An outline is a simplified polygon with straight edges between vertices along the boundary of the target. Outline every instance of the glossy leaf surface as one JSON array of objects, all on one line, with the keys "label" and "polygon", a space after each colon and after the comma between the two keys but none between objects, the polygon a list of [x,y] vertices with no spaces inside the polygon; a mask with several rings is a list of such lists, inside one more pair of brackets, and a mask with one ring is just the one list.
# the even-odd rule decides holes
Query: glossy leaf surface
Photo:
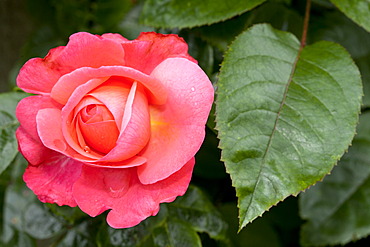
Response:
[{"label": "glossy leaf surface", "polygon": [[266,0],[251,0],[245,1],[231,0],[227,1],[219,0],[207,0],[203,1],[191,0],[186,1],[178,0],[167,0],[163,1],[151,0],[145,1],[145,3],[141,17],[144,24],[156,27],[170,28],[177,27],[181,28],[188,27],[192,27],[204,25],[222,21],[245,12],[264,2]]},{"label": "glossy leaf surface", "polygon": [[333,3],[343,12],[350,18],[369,32],[370,32],[370,1],[368,0],[329,0]]},{"label": "glossy leaf surface", "polygon": [[276,30],[268,25],[262,24],[254,26],[240,35],[229,48],[222,66],[218,86],[216,118],[222,152],[222,159],[237,191],[241,228],[287,196],[297,194],[325,176],[344,153],[354,136],[361,101],[362,89],[359,71],[344,48],[331,42],[320,42],[305,47],[300,54],[300,43],[292,34]]}]

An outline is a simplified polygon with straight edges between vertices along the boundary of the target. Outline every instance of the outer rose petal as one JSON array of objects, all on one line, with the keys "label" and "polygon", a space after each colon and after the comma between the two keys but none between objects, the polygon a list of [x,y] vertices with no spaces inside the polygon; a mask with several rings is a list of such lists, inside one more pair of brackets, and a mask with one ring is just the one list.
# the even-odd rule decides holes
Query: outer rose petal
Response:
[{"label": "outer rose petal", "polygon": [[172,34],[166,35],[161,34],[152,32],[146,33],[141,33],[139,37],[135,40],[131,41],[123,42],[122,45],[125,51],[125,66],[131,67],[139,70],[147,74],[150,74],[156,66],[166,59],[172,57],[183,57],[188,59],[196,63],[196,60],[189,56],[188,51],[188,46],[184,40],[180,37]]},{"label": "outer rose petal", "polygon": [[56,203],[59,205],[68,205],[73,207],[77,205],[72,193],[72,187],[79,177],[80,177],[82,164],[72,159],[70,159],[62,155],[54,153],[56,154],[50,156],[41,164],[37,167],[29,165],[24,174],[23,178],[27,185],[38,197],[40,201],[48,203]]},{"label": "outer rose petal", "polygon": [[162,106],[153,106],[150,108],[151,118],[151,137],[147,146],[139,155],[148,159],[147,163],[137,168],[140,181],[144,184],[151,184],[166,178],[181,168],[199,149],[203,141],[205,134],[205,124],[213,101],[214,93],[213,87],[206,74],[195,63],[183,58],[169,58],[163,62],[153,71],[151,75],[161,81],[168,89],[168,98],[166,104]]},{"label": "outer rose petal", "polygon": [[18,146],[19,150],[29,163],[35,166],[39,165],[41,163],[51,155],[53,155],[54,151],[49,149],[44,146],[40,140],[36,140],[29,135],[21,125],[17,130],[16,133],[16,137],[18,141]]},{"label": "outer rose petal", "polygon": [[74,197],[79,207],[85,212],[91,216],[95,216],[108,209],[112,209],[109,213],[107,219],[109,226],[116,228],[124,228],[131,227],[136,225],[149,216],[158,214],[159,208],[159,204],[163,202],[171,202],[178,196],[183,195],[187,189],[190,181],[195,161],[193,157],[183,168],[166,179],[150,185],[145,185],[141,184],[137,177],[135,168],[129,169],[99,169],[86,166],[83,167],[81,178],[74,184],[73,191]]},{"label": "outer rose petal", "polygon": [[21,100],[18,104],[16,111],[16,116],[20,123],[20,127],[18,129],[16,133],[19,145],[19,149],[24,156],[32,165],[36,165],[43,161],[44,157],[50,155],[53,151],[45,147],[42,143],[37,132],[36,123],[36,116],[38,111],[42,109],[49,108],[54,108],[58,109],[62,106],[47,97],[39,96],[31,96]]},{"label": "outer rose petal", "polygon": [[26,92],[38,94],[49,94],[57,81],[61,76],[81,67],[90,67],[97,68],[102,66],[117,65],[124,65],[124,52],[120,43],[111,39],[105,39],[99,36],[81,32],[71,35],[67,46],[63,47],[58,47],[49,51],[48,55],[44,58],[35,58],[28,61],[21,69],[17,79],[17,85]]},{"label": "outer rose petal", "polygon": [[102,34],[102,36],[100,36],[106,39],[110,39],[114,40],[118,42],[126,41],[128,40],[121,35],[116,33],[104,33],[106,34]]}]

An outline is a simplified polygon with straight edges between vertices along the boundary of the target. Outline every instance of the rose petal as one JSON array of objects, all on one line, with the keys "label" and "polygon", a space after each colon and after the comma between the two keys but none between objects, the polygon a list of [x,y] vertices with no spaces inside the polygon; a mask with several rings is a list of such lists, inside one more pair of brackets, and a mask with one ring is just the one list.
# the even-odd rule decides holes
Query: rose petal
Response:
[{"label": "rose petal", "polygon": [[152,32],[145,33],[141,33],[139,37],[136,40],[123,42],[122,45],[125,52],[125,66],[131,67],[141,71],[146,74],[150,74],[155,67],[159,64],[166,59],[170,57],[183,57],[191,61],[196,62],[193,58],[189,56],[188,51],[188,46],[184,40],[176,35],[171,34],[165,35]]},{"label": "rose petal", "polygon": [[87,94],[90,95],[97,99],[105,105],[113,115],[115,120],[117,124],[118,129],[121,130],[122,121],[124,113],[124,110],[129,92],[132,84],[132,82],[128,83],[128,79],[116,77],[112,77],[103,84]]},{"label": "rose petal", "polygon": [[51,50],[45,58],[35,58],[28,61],[21,69],[17,79],[17,85],[26,92],[38,94],[49,94],[57,81],[61,76],[81,67],[88,67],[97,68],[102,66],[119,65],[124,65],[124,52],[120,43],[111,39],[105,39],[99,36],[94,35],[87,33],[82,32],[71,35],[68,44],[64,47],[59,47]]},{"label": "rose petal", "polygon": [[158,213],[160,203],[173,201],[176,197],[184,194],[189,184],[193,168],[195,162],[193,158],[183,166],[183,168],[166,179],[157,183],[149,185],[145,185],[141,184],[137,177],[135,169],[101,169],[85,166],[83,168],[82,174],[80,178],[75,184],[73,188],[74,197],[79,207],[85,212],[91,216],[95,216],[108,209],[112,209],[109,213],[107,219],[109,225],[115,228],[126,228],[136,225],[149,216],[154,215]]},{"label": "rose petal", "polygon": [[19,150],[25,158],[30,164],[34,166],[38,166],[41,163],[48,157],[54,153],[54,151],[44,146],[41,140],[32,138],[22,126],[21,126],[17,129],[16,133],[16,137],[18,141],[18,146]]},{"label": "rose petal", "polygon": [[96,87],[103,83],[107,77],[116,76],[128,78],[125,81],[128,79],[132,82],[136,81],[143,85],[148,91],[148,97],[149,101],[153,104],[162,104],[166,101],[167,93],[166,89],[158,80],[140,72],[132,68],[121,66],[103,66],[99,68],[81,68],[74,71],[66,75],[62,76],[53,88],[51,93],[51,97],[58,102],[64,105],[68,102],[71,95],[75,92],[78,87],[93,79],[106,77],[102,82],[94,87]]},{"label": "rose petal", "polygon": [[74,160],[59,154],[55,154],[48,157],[43,163],[36,167],[34,166],[28,166],[24,174],[23,178],[27,185],[38,197],[40,201],[47,203],[56,203],[59,205],[68,205],[73,207],[77,205],[72,193],[72,186],[77,181],[80,176],[82,164]]},{"label": "rose petal", "polygon": [[85,162],[85,164],[86,164],[93,167],[106,168],[114,168],[112,169],[119,168],[128,168],[132,167],[139,166],[147,162],[147,159],[143,157],[135,155],[135,156],[132,157],[123,161],[115,162]]},{"label": "rose petal", "polygon": [[101,106],[105,105],[100,101],[94,97],[88,95],[88,96],[83,97],[74,110],[74,114],[73,115],[75,116],[84,108],[90,105],[103,105]]},{"label": "rose petal", "polygon": [[144,184],[154,183],[164,179],[180,169],[190,158],[194,156],[199,149],[205,136],[205,124],[213,101],[214,89],[206,74],[195,63],[183,58],[169,58],[156,67],[151,75],[161,81],[168,89],[168,98],[166,104],[162,106],[150,106],[151,126],[151,136],[146,148],[139,155],[148,159],[147,163],[137,168],[140,181]]},{"label": "rose petal", "polygon": [[119,135],[119,132],[116,123],[112,120],[105,121],[92,123],[84,123],[79,117],[79,123],[82,134],[86,143],[89,147],[94,149],[105,154],[112,150],[115,146]]},{"label": "rose petal", "polygon": [[101,122],[110,120],[114,120],[112,113],[108,110],[106,106],[100,104],[98,105],[94,104],[90,104],[83,109],[82,110],[79,115],[80,116],[82,121],[87,124],[92,123]]},{"label": "rose petal", "polygon": [[36,121],[36,116],[38,111],[42,109],[49,108],[55,108],[60,109],[60,105],[47,97],[39,96],[31,96],[21,100],[18,104],[16,110],[16,115],[20,125],[16,133],[19,145],[19,148],[21,152],[25,157],[32,165],[36,165],[43,161],[44,157],[50,155],[53,151],[45,147],[42,143],[39,137],[37,132]]},{"label": "rose petal", "polygon": [[116,33],[106,33],[101,36],[102,37],[105,39],[109,39],[119,42],[127,41],[128,40],[121,35]]},{"label": "rose petal", "polygon": [[148,104],[145,94],[142,93],[140,89],[136,82],[132,85],[126,104],[124,112],[124,117],[122,121],[122,125],[119,137],[114,148],[105,156],[98,161],[107,161],[111,162],[114,161],[116,162],[127,159],[137,154],[144,148],[148,141],[150,137],[150,128]]},{"label": "rose petal", "polygon": [[[92,152],[85,152],[84,147],[80,145],[81,141],[81,134],[78,130],[77,126],[78,126],[77,118],[75,117],[77,112],[74,110],[79,109],[79,103],[87,103],[83,101],[84,96],[90,91],[103,83],[107,78],[101,78],[99,79],[92,79],[78,87],[73,93],[70,99],[67,104],[63,108],[61,114],[61,120],[60,122],[62,134],[67,144],[78,153],[83,156],[95,159],[102,157],[103,155]],[[81,156],[76,156],[80,158],[81,160]]]},{"label": "rose petal", "polygon": [[43,109],[39,111],[36,118],[37,126],[37,130],[40,138],[43,144],[50,149],[54,150],[63,154],[69,157],[75,158],[78,157],[78,160],[82,161],[87,160],[91,160],[91,159],[95,160],[101,157],[93,153],[86,153],[82,150],[82,154],[84,154],[84,159],[81,159],[81,157],[77,156],[77,152],[73,149],[70,146],[67,142],[62,132],[61,113],[60,109],[47,108],[49,109]]},{"label": "rose petal", "polygon": [[39,110],[47,108],[52,108],[61,109],[61,105],[60,105],[48,97],[40,96],[30,96],[21,100],[18,104],[16,110],[16,116],[21,125],[29,134],[33,139],[39,140],[36,124],[36,116]]}]

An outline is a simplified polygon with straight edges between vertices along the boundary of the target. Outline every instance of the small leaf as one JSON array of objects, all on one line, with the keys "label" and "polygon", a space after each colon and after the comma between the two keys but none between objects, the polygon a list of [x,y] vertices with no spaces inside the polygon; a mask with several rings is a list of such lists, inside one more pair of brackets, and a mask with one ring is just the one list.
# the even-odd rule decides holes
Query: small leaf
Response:
[{"label": "small leaf", "polygon": [[161,247],[168,246],[202,246],[197,232],[202,232],[206,233],[212,238],[221,242],[226,246],[230,246],[231,244],[227,236],[227,223],[222,219],[220,214],[202,192],[198,189],[194,187],[189,187],[187,193],[172,203],[168,204],[162,204],[161,209],[157,216],[148,218],[137,226],[127,229],[118,230],[102,228],[98,235],[98,240],[99,246],[128,246],[132,247],[153,246],[157,246]]},{"label": "small leaf", "polygon": [[0,163],[0,174],[8,167],[11,162],[15,157],[18,151],[17,148],[17,141],[15,137],[15,132],[18,125],[18,122],[15,117],[15,108],[17,104],[20,99],[27,95],[23,93],[4,93],[0,95],[0,158],[1,162]]},{"label": "small leaf", "polygon": [[92,222],[88,220],[86,220],[82,222],[83,223],[73,225],[73,228],[64,228],[64,232],[63,232],[62,236],[57,236],[55,242],[61,242],[56,246],[61,247],[89,247],[96,246],[95,240],[96,232],[96,222]]},{"label": "small leaf", "polygon": [[25,211],[23,212],[24,216],[24,230],[31,236],[37,239],[44,239],[49,238],[53,236],[62,230],[63,226],[60,221],[56,218],[47,210],[45,206],[38,202],[28,205]]},{"label": "small leaf", "polygon": [[292,34],[276,30],[265,24],[254,26],[240,35],[229,48],[222,66],[218,84],[216,107],[216,127],[219,131],[220,146],[222,150],[222,159],[237,191],[240,220],[240,229],[274,205],[288,196],[297,194],[325,176],[347,149],[354,135],[360,108],[362,91],[360,74],[347,52],[340,45],[330,42],[321,42],[305,47],[300,54],[300,43]]},{"label": "small leaf", "polygon": [[198,235],[189,225],[184,222],[175,218],[166,222],[159,227],[155,228],[153,232],[153,241],[156,246],[174,246],[195,247],[201,247],[202,245],[200,239]]},{"label": "small leaf", "polygon": [[5,224],[4,240],[7,242],[16,234],[21,233],[26,233],[35,238],[40,239],[45,239],[53,236],[62,230],[62,223],[55,218],[45,207],[41,202],[37,201],[34,195],[22,183],[22,186],[15,185],[11,185],[7,188],[4,206]]},{"label": "small leaf", "polygon": [[220,214],[209,200],[201,191],[201,190],[195,187],[190,187],[186,193],[186,196],[180,197],[175,201],[169,205],[169,210],[170,218],[175,217],[187,222],[198,232],[203,232],[209,234],[211,238],[222,241],[228,243],[227,232],[227,224],[223,220]]},{"label": "small leaf", "polygon": [[192,0],[185,1],[179,0],[146,0],[141,16],[142,22],[146,25],[165,28],[172,28],[177,27],[179,28],[199,26],[219,22],[241,14],[251,9],[264,2],[266,0],[250,0],[246,1],[232,0],[225,1],[223,0],[206,0],[202,1]]},{"label": "small leaf", "polygon": [[19,101],[25,97],[29,96],[29,94],[16,92],[10,92],[6,93],[0,93],[0,111],[6,112],[7,113],[13,117],[15,118],[15,110],[17,105]]},{"label": "small leaf", "polygon": [[370,1],[368,0],[329,0],[334,4],[345,14],[350,18],[369,32],[370,32]]},{"label": "small leaf", "polygon": [[370,122],[370,114],[367,113],[361,116],[361,121],[358,130],[358,134],[353,141],[353,145],[348,152],[333,170],[331,175],[327,176],[323,182],[319,183],[300,195],[300,216],[308,221],[301,230],[301,241],[304,246],[333,245],[345,244],[351,241],[357,240],[370,234],[370,210],[364,210],[370,207],[370,135],[370,128],[368,123]]},{"label": "small leaf", "polygon": [[17,148],[17,141],[15,137],[15,132],[18,125],[18,121],[13,117],[7,113],[2,111],[0,111],[0,161],[1,159],[0,166],[0,174],[8,167],[11,162],[15,157],[18,151]]}]

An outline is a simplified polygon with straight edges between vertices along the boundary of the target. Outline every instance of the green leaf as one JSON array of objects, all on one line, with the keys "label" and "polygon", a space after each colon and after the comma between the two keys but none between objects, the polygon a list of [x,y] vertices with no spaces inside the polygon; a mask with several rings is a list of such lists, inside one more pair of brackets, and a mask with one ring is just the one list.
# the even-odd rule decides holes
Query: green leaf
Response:
[{"label": "green leaf", "polygon": [[219,22],[241,14],[251,9],[264,2],[266,0],[251,0],[247,1],[231,0],[226,1],[222,0],[206,0],[202,1],[192,0],[185,1],[179,0],[146,0],[141,16],[141,19],[143,23],[150,26],[166,28],[172,28],[177,27],[179,28],[199,26]]},{"label": "green leaf", "polygon": [[345,14],[350,18],[369,32],[370,32],[370,1],[368,0],[329,0],[334,4]]},{"label": "green leaf", "polygon": [[18,121],[13,117],[7,113],[3,111],[0,111],[0,161],[1,159],[0,166],[0,174],[8,167],[11,162],[15,157],[18,151],[17,148],[17,141],[15,137],[15,132],[18,125]]},{"label": "green leaf", "polygon": [[24,214],[24,230],[31,236],[38,239],[44,239],[49,238],[53,236],[62,230],[63,226],[60,221],[47,210],[40,202],[36,201],[36,202],[29,205],[27,207],[22,213]]},{"label": "green leaf", "polygon": [[153,234],[153,241],[155,246],[173,246],[196,247],[201,247],[202,245],[200,239],[198,235],[195,230],[190,230],[191,226],[182,221],[175,218],[171,220],[164,223],[160,226],[154,229]]},{"label": "green leaf", "polygon": [[17,104],[20,99],[27,95],[23,93],[4,93],[0,95],[0,161],[1,159],[0,166],[0,174],[8,167],[11,162],[15,157],[18,151],[17,148],[17,141],[15,137],[15,132],[18,125],[18,122],[15,117],[15,108]]},{"label": "green leaf", "polygon": [[17,92],[9,92],[7,93],[0,93],[0,111],[8,113],[11,116],[15,118],[15,110],[17,105],[19,101],[25,97],[29,96],[29,94]]},{"label": "green leaf", "polygon": [[359,71],[344,48],[335,43],[323,41],[306,47],[299,53],[300,43],[292,34],[276,30],[265,24],[254,26],[237,37],[226,54],[219,77],[216,106],[216,127],[219,131],[220,147],[222,151],[222,157],[237,193],[240,219],[240,229],[274,205],[288,196],[297,194],[325,176],[347,149],[354,135],[360,108],[362,89]]},{"label": "green leaf", "polygon": [[180,197],[172,203],[168,204],[162,204],[161,209],[157,216],[148,218],[137,226],[127,229],[117,230],[110,228],[102,228],[98,236],[98,240],[99,246],[139,246],[137,247],[146,246],[187,246],[191,247],[202,246],[201,241],[197,232],[207,233],[211,238],[219,241],[226,246],[230,246],[230,242],[227,236],[227,225],[219,213],[208,199],[199,189],[191,186],[183,197]]},{"label": "green leaf", "polygon": [[367,113],[361,116],[361,120],[358,129],[358,134],[353,141],[353,145],[348,152],[333,170],[331,175],[326,177],[323,182],[319,183],[300,195],[300,216],[308,221],[301,229],[301,243],[306,246],[329,245],[345,244],[353,240],[357,240],[370,234],[370,212],[366,209],[370,207],[370,135],[370,114]]},{"label": "green leaf", "polygon": [[60,221],[53,216],[46,208],[45,205],[37,200],[35,195],[26,187],[22,180],[22,176],[24,169],[24,160],[19,156],[12,165],[13,169],[13,174],[12,183],[7,188],[4,203],[4,227],[3,238],[7,244],[13,238],[18,234],[22,234],[26,233],[34,238],[43,239],[51,237],[62,229],[62,225]]},{"label": "green leaf", "polygon": [[322,40],[332,41],[340,44],[345,47],[355,61],[361,72],[364,89],[364,94],[363,103],[366,107],[370,106],[370,48],[369,44],[370,42],[370,34],[362,28],[353,22],[337,10],[333,11],[331,8],[330,11],[322,11],[320,15],[313,15],[311,18],[309,33],[310,42],[316,42]]}]

